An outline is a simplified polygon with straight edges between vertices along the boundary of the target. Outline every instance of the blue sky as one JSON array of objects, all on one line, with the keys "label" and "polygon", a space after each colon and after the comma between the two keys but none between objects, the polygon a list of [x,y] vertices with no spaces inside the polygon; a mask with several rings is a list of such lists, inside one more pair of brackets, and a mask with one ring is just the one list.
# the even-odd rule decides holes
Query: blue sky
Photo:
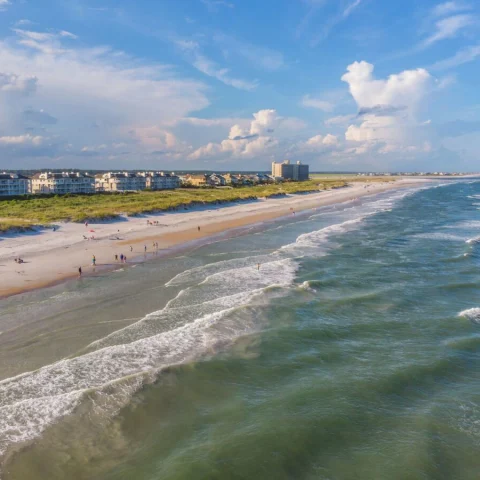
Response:
[{"label": "blue sky", "polygon": [[349,0],[151,0],[0,0],[0,168],[125,168],[243,170],[267,170],[272,160],[303,160],[314,170],[452,170],[477,171],[480,146],[480,9],[477,1]]}]

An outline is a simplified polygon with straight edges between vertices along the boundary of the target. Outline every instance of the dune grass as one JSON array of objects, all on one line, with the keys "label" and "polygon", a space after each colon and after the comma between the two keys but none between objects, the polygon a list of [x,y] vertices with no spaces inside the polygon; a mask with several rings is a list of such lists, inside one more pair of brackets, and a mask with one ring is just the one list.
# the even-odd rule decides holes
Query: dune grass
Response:
[{"label": "dune grass", "polygon": [[170,191],[148,191],[111,194],[36,196],[30,196],[22,198],[0,200],[0,231],[30,227],[37,225],[47,225],[57,221],[69,221],[76,222],[112,219],[122,214],[131,216],[140,214],[172,209],[185,205],[238,201],[280,195],[315,191],[341,187],[346,185],[345,180],[333,179],[316,179],[303,182],[291,182],[281,184],[234,188],[215,188],[181,189]]}]

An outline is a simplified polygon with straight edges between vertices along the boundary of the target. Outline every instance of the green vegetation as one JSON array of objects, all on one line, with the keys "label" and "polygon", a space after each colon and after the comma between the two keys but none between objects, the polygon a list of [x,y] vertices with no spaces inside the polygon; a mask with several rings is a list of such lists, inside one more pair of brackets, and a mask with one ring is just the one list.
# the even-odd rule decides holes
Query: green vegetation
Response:
[{"label": "green vegetation", "polygon": [[280,184],[233,188],[217,188],[181,189],[173,191],[150,191],[109,194],[46,196],[31,196],[7,200],[0,200],[0,231],[29,227],[36,225],[45,225],[61,220],[77,222],[114,218],[122,214],[130,215],[173,209],[180,206],[187,205],[228,202],[272,196],[291,193],[301,193],[340,187],[346,185],[345,180],[333,179],[315,179],[304,182],[291,182]]}]

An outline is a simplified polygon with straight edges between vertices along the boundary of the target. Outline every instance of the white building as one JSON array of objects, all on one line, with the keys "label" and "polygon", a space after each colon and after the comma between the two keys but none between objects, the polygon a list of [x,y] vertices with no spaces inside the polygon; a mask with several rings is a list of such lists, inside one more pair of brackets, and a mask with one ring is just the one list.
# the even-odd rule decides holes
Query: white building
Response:
[{"label": "white building", "polygon": [[44,194],[89,193],[95,193],[95,182],[93,177],[87,174],[76,172],[64,172],[60,173],[42,172],[34,175],[31,180],[31,192],[34,194]]},{"label": "white building", "polygon": [[180,187],[181,183],[181,179],[176,175],[162,172],[143,172],[143,173],[138,174],[146,178],[146,187],[152,190],[175,189]]},{"label": "white building", "polygon": [[145,190],[147,182],[144,175],[128,172],[108,172],[108,173],[97,175],[95,178],[95,190],[98,192],[131,191]]},{"label": "white building", "polygon": [[0,174],[0,196],[6,196],[23,195],[29,193],[30,189],[30,179],[27,177],[19,174],[13,173],[8,173],[4,172]]}]

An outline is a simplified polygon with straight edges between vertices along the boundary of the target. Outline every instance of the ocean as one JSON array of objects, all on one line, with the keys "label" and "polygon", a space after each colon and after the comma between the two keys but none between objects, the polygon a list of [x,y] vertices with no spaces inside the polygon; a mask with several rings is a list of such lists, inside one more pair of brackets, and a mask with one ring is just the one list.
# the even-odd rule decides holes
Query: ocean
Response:
[{"label": "ocean", "polygon": [[232,239],[225,237],[183,253],[0,300],[0,478],[8,480],[58,479],[93,480],[273,479],[336,480],[478,480],[480,468],[480,181],[466,179],[422,184],[313,210],[245,229]]}]

